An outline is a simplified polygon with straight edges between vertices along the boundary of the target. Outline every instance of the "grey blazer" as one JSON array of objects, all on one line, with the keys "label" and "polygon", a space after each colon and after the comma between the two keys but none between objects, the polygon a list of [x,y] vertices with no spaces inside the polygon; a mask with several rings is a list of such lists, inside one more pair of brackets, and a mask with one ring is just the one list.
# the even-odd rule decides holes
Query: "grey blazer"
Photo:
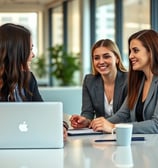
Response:
[{"label": "grey blazer", "polygon": [[[95,75],[89,74],[85,76],[83,84],[82,93],[82,110],[81,115],[91,120],[95,117],[102,117],[100,116],[106,117],[104,118],[110,117],[106,112],[104,106],[104,86],[103,81],[101,77],[101,75]],[[118,71],[117,74],[115,82],[114,94],[113,103],[113,112],[115,113],[121,106],[127,94],[127,73],[125,72]]]},{"label": "grey blazer", "polygon": [[[143,113],[143,117],[144,121],[138,122],[136,120],[136,108],[137,102],[132,110],[129,110],[127,106],[127,102],[126,99],[122,106],[116,114],[109,118],[107,119],[113,123],[127,122],[127,120],[130,120],[133,124],[133,133],[143,133],[147,134],[158,133],[158,76],[153,76],[153,79],[149,91],[148,95],[144,104]],[[140,87],[139,94],[139,96],[141,92],[143,87],[144,82],[144,78]]]}]

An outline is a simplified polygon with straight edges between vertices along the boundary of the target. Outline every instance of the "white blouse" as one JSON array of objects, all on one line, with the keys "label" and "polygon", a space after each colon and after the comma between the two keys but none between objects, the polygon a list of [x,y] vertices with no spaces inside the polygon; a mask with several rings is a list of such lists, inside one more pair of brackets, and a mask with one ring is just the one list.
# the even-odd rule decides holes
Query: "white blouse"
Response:
[{"label": "white blouse", "polygon": [[114,115],[113,114],[113,98],[110,103],[109,103],[107,99],[106,94],[104,94],[104,103],[105,113],[106,113],[110,116]]}]

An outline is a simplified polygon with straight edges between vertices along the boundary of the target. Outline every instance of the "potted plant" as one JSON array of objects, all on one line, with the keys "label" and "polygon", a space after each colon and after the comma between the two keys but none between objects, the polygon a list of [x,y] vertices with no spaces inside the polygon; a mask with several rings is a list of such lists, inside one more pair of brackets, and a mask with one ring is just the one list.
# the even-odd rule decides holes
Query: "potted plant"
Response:
[{"label": "potted plant", "polygon": [[42,56],[36,57],[34,60],[33,58],[33,63],[32,67],[34,71],[35,69],[35,75],[36,73],[37,77],[41,78],[46,76],[47,75],[46,64],[46,59],[44,55],[40,55]]},{"label": "potted plant", "polygon": [[[75,72],[80,70],[80,61],[79,54],[69,53],[65,51],[63,45],[56,45],[54,46],[53,46],[48,49],[49,53],[48,54],[50,58],[49,61],[50,61],[49,66],[50,66],[50,70],[49,72],[53,78],[54,77],[57,81],[58,85],[63,86],[71,86],[76,85],[76,84],[74,80],[74,74]],[[40,78],[45,77],[48,73],[48,64],[46,64],[46,57],[47,56],[43,55],[35,58],[33,69],[35,70],[36,75]]]},{"label": "potted plant", "polygon": [[51,59],[49,60],[51,60],[50,64],[51,68],[51,72],[50,72],[52,76],[56,78],[59,82],[59,85],[62,86],[69,86],[77,84],[74,81],[74,73],[79,70],[80,70],[80,63],[79,54],[69,53],[65,51],[63,45],[56,45],[49,48],[49,55]]}]

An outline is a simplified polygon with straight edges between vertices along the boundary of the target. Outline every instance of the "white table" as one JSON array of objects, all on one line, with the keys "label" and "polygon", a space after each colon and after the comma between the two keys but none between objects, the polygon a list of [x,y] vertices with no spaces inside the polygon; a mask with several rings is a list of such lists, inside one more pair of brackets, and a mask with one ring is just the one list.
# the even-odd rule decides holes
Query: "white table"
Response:
[{"label": "white table", "polygon": [[[129,148],[125,147],[120,147],[116,145],[116,142],[103,142],[97,143],[93,141],[96,139],[108,139],[113,138],[111,134],[107,134],[105,135],[101,135],[93,136],[95,135],[88,136],[84,136],[68,137],[68,139],[66,143],[65,142],[64,155],[64,168],[108,168],[121,167],[148,168],[157,168],[158,166],[158,134],[142,135],[144,134],[138,135],[134,134],[133,136],[144,136],[146,139],[146,141],[133,141],[130,147]],[[127,162],[131,162],[129,164],[127,167]],[[133,167],[131,164],[132,161]]]},{"label": "white table", "polygon": [[[18,150],[0,150],[0,167],[5,168],[65,168],[112,168],[119,167],[123,168],[124,167],[128,168],[133,166],[135,168],[158,168],[158,134],[144,135],[143,134],[139,135],[132,135],[135,136],[144,136],[147,140],[144,142],[133,142],[129,148],[120,147],[116,145],[116,142],[109,142],[97,143],[93,141],[96,139],[107,139],[114,138],[109,134],[105,135],[99,135],[83,136],[69,137],[65,143],[65,147],[62,149],[34,149],[30,150],[28,149],[22,150],[24,149]],[[131,165],[125,166],[127,162]]]}]

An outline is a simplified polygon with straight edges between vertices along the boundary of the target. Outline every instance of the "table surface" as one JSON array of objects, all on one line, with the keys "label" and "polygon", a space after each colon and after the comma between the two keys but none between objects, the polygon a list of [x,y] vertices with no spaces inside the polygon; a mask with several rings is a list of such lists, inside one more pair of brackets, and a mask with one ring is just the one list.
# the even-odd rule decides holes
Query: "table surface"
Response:
[{"label": "table surface", "polygon": [[63,149],[36,149],[28,150],[30,149],[22,150],[0,150],[0,167],[7,168],[11,168],[9,167],[16,168],[113,168],[117,167],[126,168],[132,167],[137,168],[158,168],[158,134],[153,134],[147,135],[140,134],[142,135],[133,134],[133,136],[142,136],[146,138],[146,141],[132,141],[131,146],[127,147],[121,147],[116,145],[116,142],[95,142],[96,139],[109,139],[114,138],[115,135],[107,134],[102,135],[78,136],[69,136],[67,140]]},{"label": "table surface", "polygon": [[115,135],[107,134],[103,134],[105,135],[78,136],[74,137],[68,137],[68,139],[66,143],[65,142],[64,155],[64,168],[71,168],[69,167],[76,168],[108,168],[119,167],[124,168],[122,167],[147,168],[157,168],[158,166],[158,134],[150,134],[146,135],[140,134],[141,135],[135,134],[133,134],[133,137],[141,137],[139,136],[145,137],[146,141],[132,141],[130,147],[124,147],[118,146],[117,147],[116,142],[95,142],[96,139],[109,139],[114,138]]}]

